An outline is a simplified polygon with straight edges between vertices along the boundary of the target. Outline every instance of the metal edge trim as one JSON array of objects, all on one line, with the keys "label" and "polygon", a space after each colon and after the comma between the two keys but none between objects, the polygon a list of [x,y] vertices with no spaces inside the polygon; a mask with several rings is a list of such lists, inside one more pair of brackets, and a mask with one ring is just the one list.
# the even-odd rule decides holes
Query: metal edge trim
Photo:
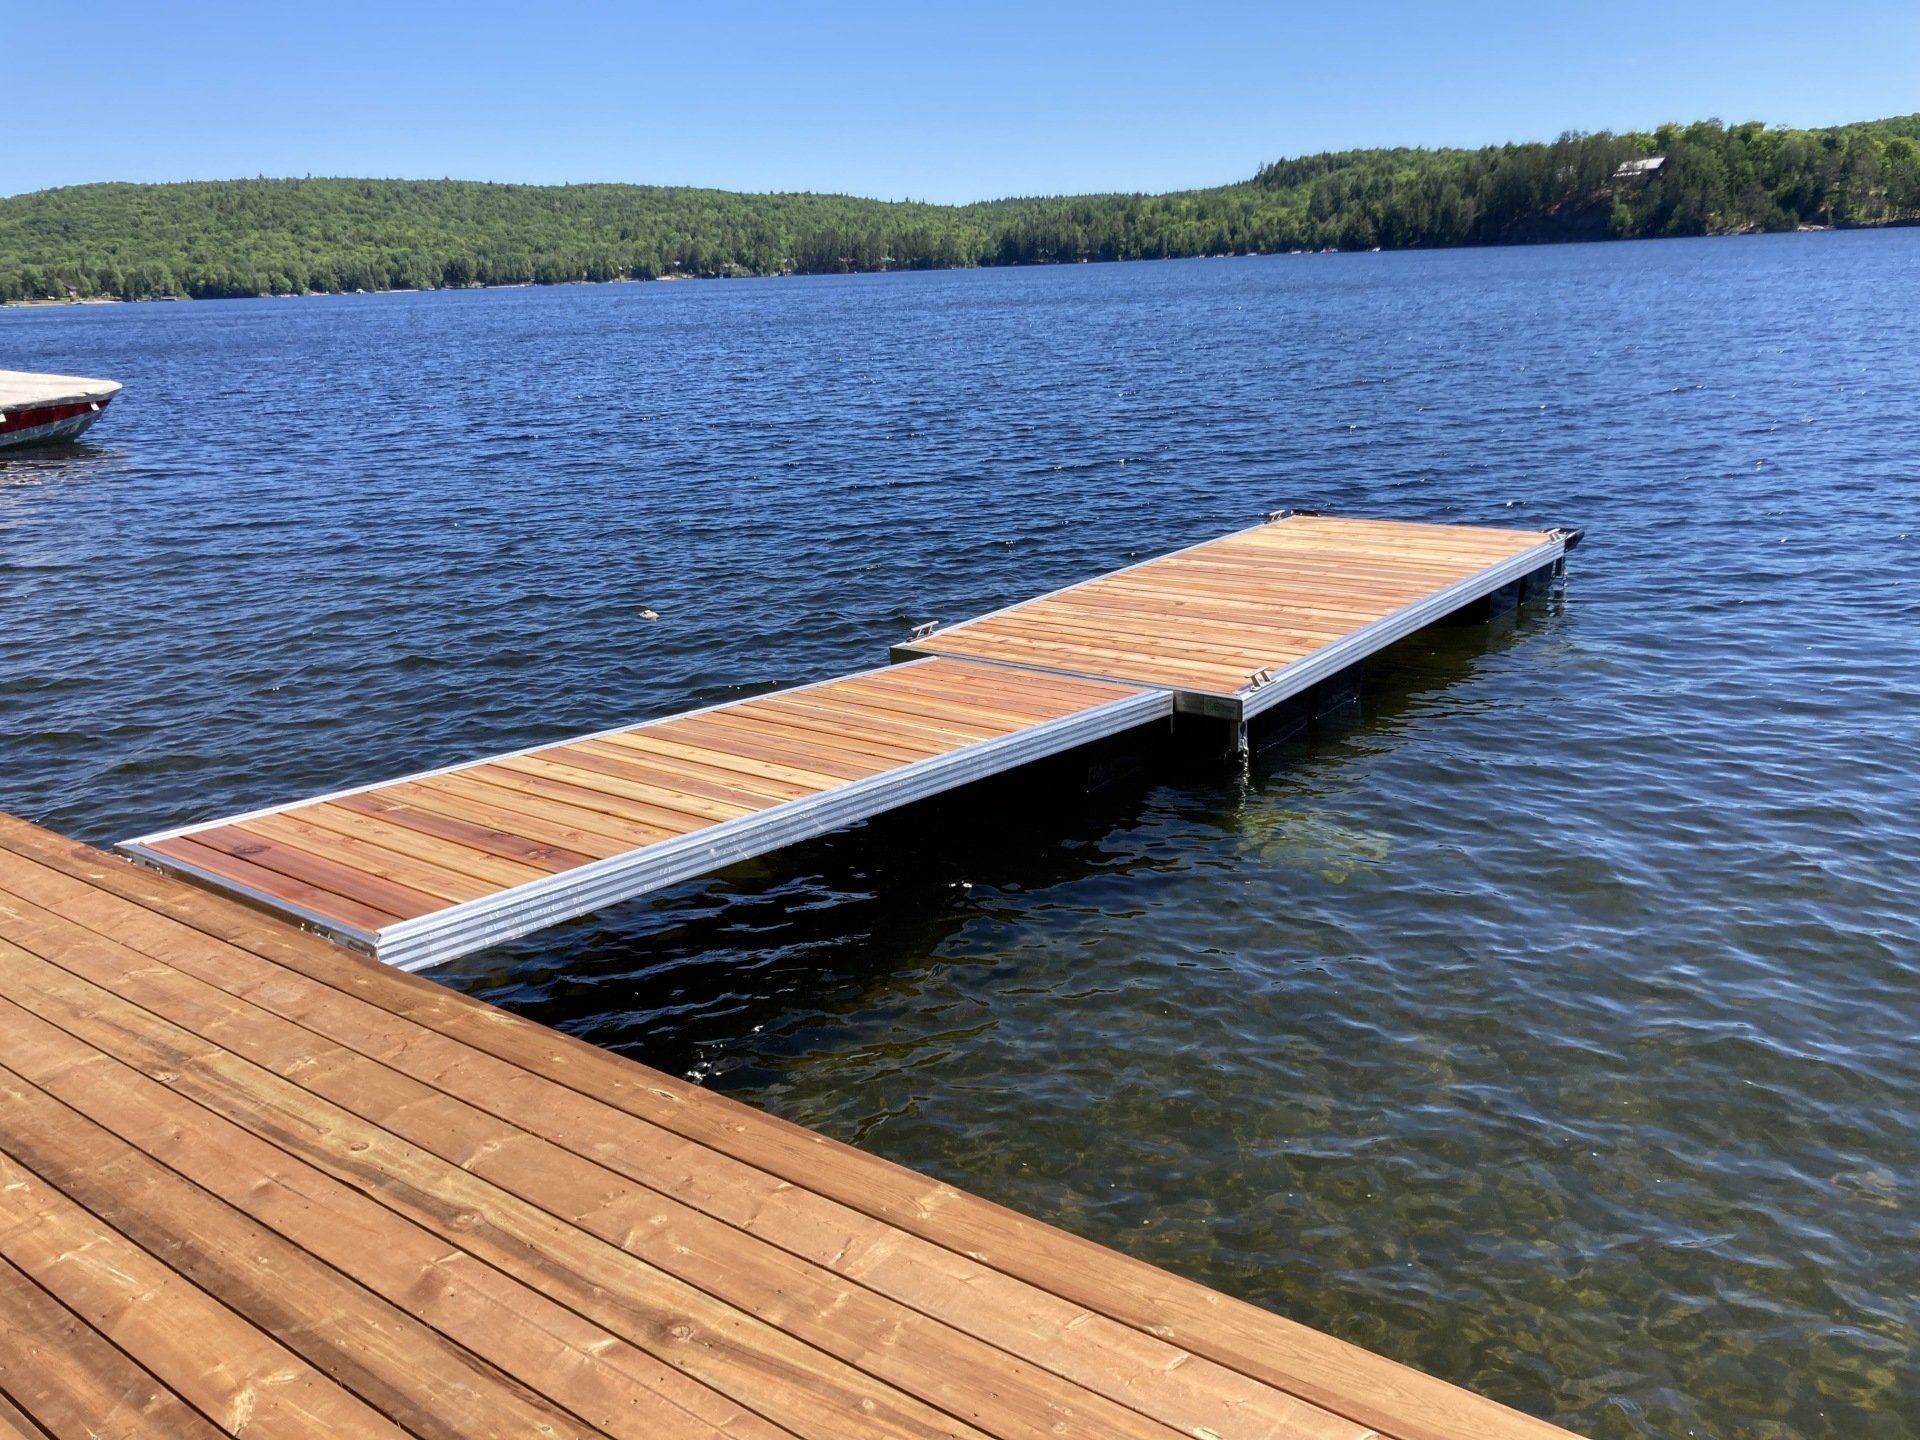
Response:
[{"label": "metal edge trim", "polygon": [[1266,685],[1239,691],[1243,719],[1250,719],[1285,699],[1438,620],[1454,610],[1558,560],[1565,552],[1565,540],[1555,537],[1418,600],[1287,665]]},{"label": "metal edge trim", "polygon": [[308,928],[351,948],[372,954],[377,950],[378,934],[323,915],[296,902],[289,901],[232,878],[170,855],[149,849],[138,841],[119,842],[115,848],[137,863],[162,873],[189,879],[216,891],[266,909],[278,916],[292,915]]},{"label": "metal edge trim", "polygon": [[1162,687],[1138,691],[1100,705],[742,817],[397,924],[378,933],[377,958],[404,970],[424,969],[469,953],[841,828],[882,813],[1171,716],[1174,696]]}]

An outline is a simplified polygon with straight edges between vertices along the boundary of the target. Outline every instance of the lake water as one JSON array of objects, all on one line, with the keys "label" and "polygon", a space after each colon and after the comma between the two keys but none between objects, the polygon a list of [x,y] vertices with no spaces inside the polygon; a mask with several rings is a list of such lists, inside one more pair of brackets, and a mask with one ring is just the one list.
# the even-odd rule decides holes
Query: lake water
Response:
[{"label": "lake water", "polygon": [[445,981],[1594,1435],[1920,1436],[1920,530],[1920,230],[1602,246],[0,312],[0,365],[115,376],[129,387],[84,449],[0,461],[0,806],[96,842],[876,664],[915,620],[958,618],[1250,522],[1269,507],[1587,529],[1563,599],[1489,628],[1432,632],[1374,667],[1358,711],[1236,775],[1157,773],[1063,814],[1015,807],[882,822],[461,963]]}]

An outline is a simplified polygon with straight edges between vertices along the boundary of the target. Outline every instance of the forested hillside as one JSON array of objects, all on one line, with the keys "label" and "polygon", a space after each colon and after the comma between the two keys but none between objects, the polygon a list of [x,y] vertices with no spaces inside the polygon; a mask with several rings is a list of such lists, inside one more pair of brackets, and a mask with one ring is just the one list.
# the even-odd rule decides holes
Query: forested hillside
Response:
[{"label": "forested hillside", "polygon": [[[1885,224],[1920,220],[1920,114],[1813,131],[1703,122],[1646,133],[1567,135],[1553,142],[1458,150],[1393,149],[1328,153],[1273,163],[1245,183],[1170,194],[1026,198],[951,207],[809,194],[759,194],[633,185],[516,186],[459,181],[301,179],[78,186],[0,199],[0,301],[64,296],[197,297],[736,274],[814,273],[1250,253],[1294,249],[1453,246]],[[1657,170],[1620,176],[1623,162],[1664,156]]]}]

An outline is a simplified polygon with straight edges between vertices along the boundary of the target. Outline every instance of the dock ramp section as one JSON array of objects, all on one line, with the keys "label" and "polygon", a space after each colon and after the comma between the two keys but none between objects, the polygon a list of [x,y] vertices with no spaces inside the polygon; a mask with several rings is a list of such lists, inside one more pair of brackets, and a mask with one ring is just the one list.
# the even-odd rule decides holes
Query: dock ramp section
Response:
[{"label": "dock ramp section", "polygon": [[1414,632],[1488,596],[1559,566],[1576,533],[1286,514],[1256,527],[1128,567],[895,646],[895,658],[962,657],[1003,665],[1162,687],[1174,691],[1178,710],[1244,722]]},{"label": "dock ramp section", "polygon": [[1170,717],[1173,697],[1164,690],[934,657],[129,840],[118,848],[139,861],[244,898],[404,969],[422,968],[745,860],[966,784]]}]

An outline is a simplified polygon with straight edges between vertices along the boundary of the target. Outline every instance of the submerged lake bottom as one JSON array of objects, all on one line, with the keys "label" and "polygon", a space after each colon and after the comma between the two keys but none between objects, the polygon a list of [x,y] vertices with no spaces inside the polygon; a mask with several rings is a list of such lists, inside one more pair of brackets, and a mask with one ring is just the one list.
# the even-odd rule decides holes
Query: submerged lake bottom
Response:
[{"label": "submerged lake bottom", "polygon": [[1560,596],[1481,626],[1428,630],[1370,664],[1354,703],[1240,768],[1155,756],[1095,791],[1015,785],[898,814],[435,972],[451,984],[1592,1435],[1905,1436],[1920,1434],[1920,1059],[1919,602],[1911,512],[1920,313],[1886,301],[1920,279],[1920,231],[1535,249],[91,309],[0,314],[9,366],[121,378],[129,390],[77,450],[0,461],[0,689],[5,808],[97,842],[873,665],[920,620],[956,620],[1249,522],[1271,507],[1586,531]]}]

